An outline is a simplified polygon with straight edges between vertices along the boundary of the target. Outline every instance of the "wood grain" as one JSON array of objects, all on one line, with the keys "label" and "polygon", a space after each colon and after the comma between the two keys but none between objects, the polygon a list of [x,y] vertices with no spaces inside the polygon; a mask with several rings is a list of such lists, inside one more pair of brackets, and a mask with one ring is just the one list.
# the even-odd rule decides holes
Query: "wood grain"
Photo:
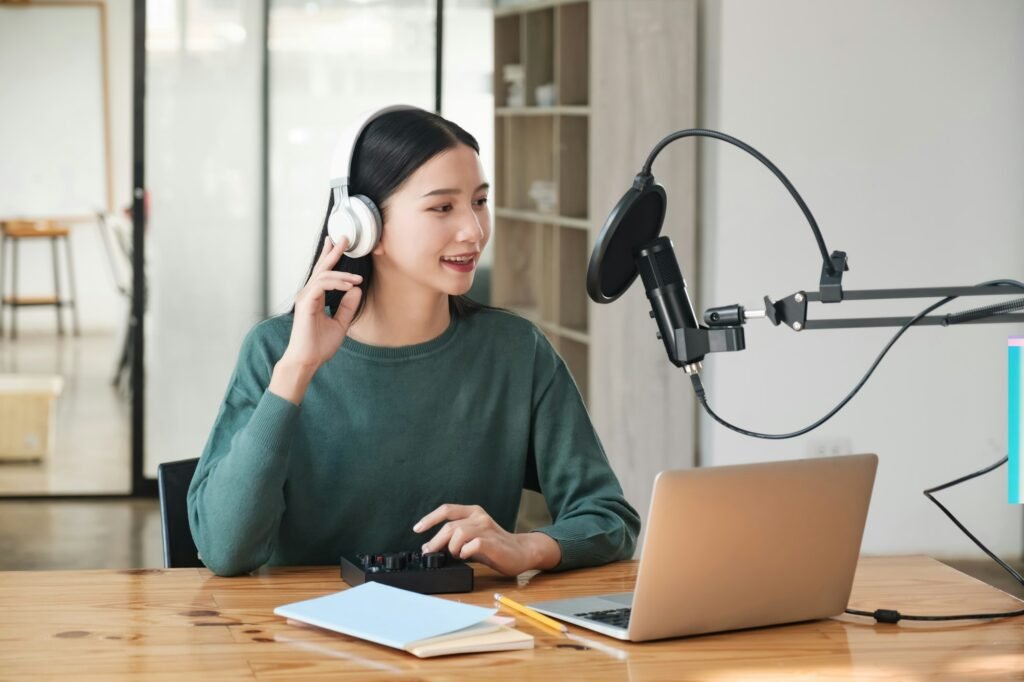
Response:
[{"label": "wood grain", "polygon": [[[274,606],[346,589],[334,567],[275,569],[240,578],[217,578],[204,569],[0,573],[0,679],[150,680],[211,679],[221,680],[394,679],[594,680],[881,679],[905,680],[982,678],[1003,680],[1024,675],[1024,619],[958,624],[903,623],[893,627],[850,616],[794,625],[631,645],[571,626],[568,638],[521,618],[517,626],[537,637],[537,649],[421,660],[404,653],[324,631],[290,625],[272,614]],[[850,606],[870,610],[881,606],[918,614],[1019,609],[1020,601],[926,557],[862,558]],[[505,578],[477,565],[477,591],[448,598],[490,606],[492,592],[499,591],[521,602],[633,589],[636,562],[623,562],[595,569]]]},{"label": "wood grain", "polygon": [[[590,3],[590,161],[589,212],[596,235],[617,201],[626,193],[649,153],[660,139],[677,130],[696,127],[697,96],[696,3],[691,0],[652,0],[633,2],[615,1]],[[590,304],[590,414],[610,461],[622,485],[626,497],[646,520],[655,474],[665,469],[687,468],[695,464],[697,439],[696,402],[687,376],[669,362],[662,342],[656,339],[657,325],[648,316],[650,305],[639,277],[624,296],[610,305]],[[665,187],[669,203],[662,233],[670,237],[688,285],[698,292],[696,217],[696,144],[685,140],[663,151],[652,169],[656,180]]]}]

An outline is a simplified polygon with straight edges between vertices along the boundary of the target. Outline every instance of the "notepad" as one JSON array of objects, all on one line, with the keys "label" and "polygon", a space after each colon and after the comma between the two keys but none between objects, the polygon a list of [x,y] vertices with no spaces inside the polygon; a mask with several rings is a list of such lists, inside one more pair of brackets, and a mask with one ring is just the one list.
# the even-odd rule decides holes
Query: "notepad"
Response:
[{"label": "notepad", "polygon": [[274,609],[275,614],[286,618],[409,652],[421,658],[452,654],[532,648],[535,642],[531,635],[488,620],[497,610],[420,594],[374,582],[370,582],[334,594],[280,606]]}]

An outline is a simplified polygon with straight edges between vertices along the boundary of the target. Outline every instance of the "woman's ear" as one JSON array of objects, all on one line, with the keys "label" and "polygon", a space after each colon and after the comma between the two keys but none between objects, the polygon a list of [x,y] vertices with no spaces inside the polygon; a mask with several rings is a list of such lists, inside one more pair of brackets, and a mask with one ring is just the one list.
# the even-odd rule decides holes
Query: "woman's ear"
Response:
[{"label": "woman's ear", "polygon": [[385,251],[384,246],[384,236],[385,232],[382,226],[380,237],[371,252],[372,255],[378,255],[376,256],[384,255]]}]

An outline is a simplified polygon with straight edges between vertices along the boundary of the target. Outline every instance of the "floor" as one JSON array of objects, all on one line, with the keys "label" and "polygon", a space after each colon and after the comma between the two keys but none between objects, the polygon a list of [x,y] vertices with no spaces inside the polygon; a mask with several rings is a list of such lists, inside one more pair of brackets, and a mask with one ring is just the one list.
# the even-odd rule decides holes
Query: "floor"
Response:
[{"label": "floor", "polygon": [[59,337],[52,333],[23,333],[16,342],[7,337],[0,339],[0,374],[58,375],[64,378],[63,390],[56,403],[56,438],[51,455],[35,461],[11,461],[0,458],[0,495],[57,494],[124,494],[130,491],[130,401],[127,395],[111,386],[111,381],[121,348],[121,340],[116,334],[86,334],[76,337]]},{"label": "floor", "polygon": [[[0,570],[40,570],[110,568],[150,568],[163,566],[159,510],[157,500],[61,501],[30,501],[0,500]],[[991,560],[972,559],[944,560],[949,565],[1018,597],[1024,599],[1024,588]],[[1009,561],[1017,571],[1024,571],[1024,559]]]}]

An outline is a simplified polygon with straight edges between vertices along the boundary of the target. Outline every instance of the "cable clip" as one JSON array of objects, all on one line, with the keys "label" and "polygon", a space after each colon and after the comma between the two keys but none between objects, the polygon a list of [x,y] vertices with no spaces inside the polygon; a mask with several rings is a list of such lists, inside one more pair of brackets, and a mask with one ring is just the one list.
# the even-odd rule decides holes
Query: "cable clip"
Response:
[{"label": "cable clip", "polygon": [[887,609],[877,609],[872,614],[876,621],[882,623],[896,624],[903,618],[899,611]]}]

